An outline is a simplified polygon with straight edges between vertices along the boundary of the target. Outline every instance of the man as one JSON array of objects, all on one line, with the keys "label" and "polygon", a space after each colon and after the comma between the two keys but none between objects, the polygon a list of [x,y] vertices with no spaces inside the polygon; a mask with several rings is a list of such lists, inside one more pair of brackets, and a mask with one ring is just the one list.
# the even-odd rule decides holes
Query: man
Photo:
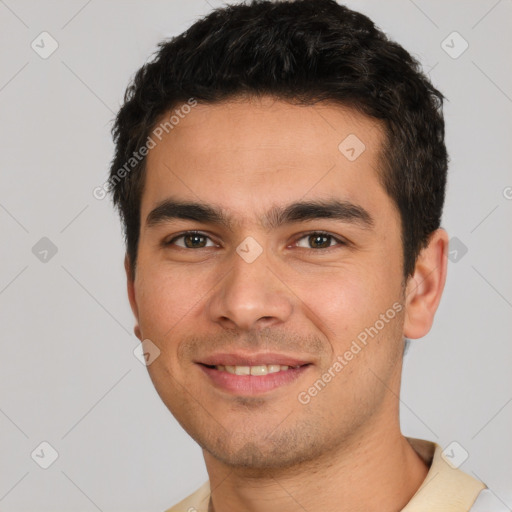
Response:
[{"label": "man", "polygon": [[113,130],[117,150],[111,166],[110,187],[125,227],[128,295],[136,321],[135,332],[148,356],[148,372],[164,404],[202,448],[209,481],[169,511],[261,512],[286,511],[478,511],[486,485],[447,463],[438,444],[401,435],[399,420],[400,377],[406,339],[420,338],[429,332],[446,280],[448,235],[440,226],[445,190],[447,165],[442,108],[443,95],[435,89],[406,50],[388,39],[369,19],[330,0],[276,1],[260,1],[217,9],[181,35],[162,44],[154,60],[140,68],[127,92]]}]

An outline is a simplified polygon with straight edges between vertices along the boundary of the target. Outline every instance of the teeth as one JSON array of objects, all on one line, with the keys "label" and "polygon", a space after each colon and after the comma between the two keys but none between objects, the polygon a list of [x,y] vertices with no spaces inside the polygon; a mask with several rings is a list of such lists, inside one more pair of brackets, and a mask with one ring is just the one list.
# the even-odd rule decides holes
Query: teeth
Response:
[{"label": "teeth", "polygon": [[232,374],[241,375],[246,375],[261,376],[266,375],[270,373],[276,373],[280,371],[285,371],[291,368],[299,368],[282,365],[273,364],[271,365],[242,366],[220,365],[216,366],[215,368],[220,371],[225,371]]},{"label": "teeth", "polygon": [[234,370],[236,375],[250,375],[250,367],[248,366],[235,366]]},{"label": "teeth", "polygon": [[254,366],[250,368],[250,371],[251,375],[267,375],[268,373],[268,367],[265,365],[260,365],[258,366]]}]

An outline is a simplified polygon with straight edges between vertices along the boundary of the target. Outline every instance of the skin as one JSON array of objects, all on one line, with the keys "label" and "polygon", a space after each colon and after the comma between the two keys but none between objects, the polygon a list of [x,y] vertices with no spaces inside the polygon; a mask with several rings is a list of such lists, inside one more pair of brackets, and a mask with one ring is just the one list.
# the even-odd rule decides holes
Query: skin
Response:
[{"label": "skin", "polygon": [[[150,339],[162,352],[147,369],[158,393],[173,415],[202,448],[213,494],[209,510],[258,512],[291,511],[397,511],[407,503],[425,479],[428,469],[399,431],[399,398],[404,338],[420,338],[429,331],[445,285],[448,237],[443,228],[435,231],[416,262],[415,273],[404,284],[399,212],[379,182],[380,151],[385,135],[378,121],[338,105],[297,106],[266,97],[195,106],[148,154],[146,179],[141,206],[141,224],[137,270],[133,278],[129,260],[125,258],[129,300],[136,319],[135,333],[140,340]],[[313,363],[297,380],[259,397],[240,397],[216,388],[195,361],[215,352],[254,352],[275,351],[293,355]],[[267,229],[259,220],[272,206],[333,197],[349,201],[364,208],[375,219],[372,229],[338,219],[318,219]],[[199,201],[219,206],[235,221],[231,230],[223,226],[179,218],[148,227],[145,221],[151,210],[169,196],[182,200]],[[299,403],[297,396],[322,376],[366,327],[372,326],[396,302],[403,308],[308,404]],[[356,134],[367,149],[352,163],[337,148],[349,134]],[[249,264],[235,250],[248,235],[258,242],[263,252]],[[207,237],[198,240],[208,247],[186,248],[183,237],[170,245],[162,245],[187,230],[198,230]],[[349,243],[342,245],[335,239],[320,239],[326,248],[317,248],[307,235],[320,230]]]}]

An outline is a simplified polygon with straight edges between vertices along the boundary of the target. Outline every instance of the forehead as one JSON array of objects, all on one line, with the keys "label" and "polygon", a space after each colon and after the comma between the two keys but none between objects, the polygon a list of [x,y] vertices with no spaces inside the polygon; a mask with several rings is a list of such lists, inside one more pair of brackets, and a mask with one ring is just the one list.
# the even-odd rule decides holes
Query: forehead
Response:
[{"label": "forehead", "polygon": [[335,197],[354,203],[363,201],[371,208],[373,203],[388,199],[380,184],[381,149],[385,135],[382,124],[349,108],[333,104],[295,105],[268,97],[232,100],[214,104],[198,104],[180,117],[174,115],[172,124],[164,124],[179,106],[163,116],[156,125],[166,128],[147,155],[145,184],[141,210],[142,224],[152,208],[170,196],[220,205],[228,211],[248,216],[251,209],[258,218],[269,207],[303,199]]}]

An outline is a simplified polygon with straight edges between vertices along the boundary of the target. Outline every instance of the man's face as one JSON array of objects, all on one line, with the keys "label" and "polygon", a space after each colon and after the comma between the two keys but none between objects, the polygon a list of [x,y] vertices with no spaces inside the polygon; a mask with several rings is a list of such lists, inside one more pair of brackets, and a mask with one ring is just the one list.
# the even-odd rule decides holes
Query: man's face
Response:
[{"label": "man's face", "polygon": [[[403,263],[399,213],[379,182],[380,150],[384,135],[380,124],[351,110],[330,105],[296,106],[268,99],[195,106],[149,153],[141,210],[141,226],[135,282],[129,282],[132,306],[139,323],[141,340],[150,339],[161,353],[147,368],[161,399],[187,432],[211,455],[227,464],[256,468],[286,467],[338,449],[398,415],[395,402],[400,380],[404,317]],[[229,224],[173,208],[154,209],[167,201],[204,204],[222,212]],[[291,215],[277,215],[291,204],[322,202],[330,208],[295,208]],[[231,371],[260,373],[268,375],[235,375],[214,365],[235,366]],[[336,215],[327,216],[334,200],[342,204]],[[281,369],[287,363],[301,368]]]}]

